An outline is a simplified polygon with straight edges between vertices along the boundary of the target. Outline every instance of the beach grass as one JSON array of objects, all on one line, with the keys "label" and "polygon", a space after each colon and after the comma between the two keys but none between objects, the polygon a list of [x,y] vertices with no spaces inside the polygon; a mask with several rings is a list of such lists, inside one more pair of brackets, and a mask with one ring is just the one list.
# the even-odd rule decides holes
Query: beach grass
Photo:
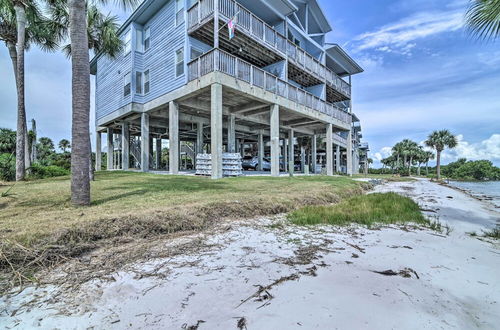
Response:
[{"label": "beach grass", "polygon": [[346,199],[335,205],[327,206],[307,206],[292,212],[288,216],[292,223],[299,225],[306,225],[327,224],[343,226],[354,224],[359,224],[369,226],[376,224],[415,223],[424,224],[428,224],[428,220],[423,216],[418,205],[411,199],[391,192],[389,193],[376,193],[351,197]]},{"label": "beach grass", "polygon": [[362,193],[369,185],[343,177],[311,176],[282,177],[256,176],[212,180],[206,177],[188,176],[173,176],[148,173],[113,171],[96,173],[96,181],[92,182],[92,205],[88,207],[72,207],[70,200],[70,177],[62,177],[16,183],[4,183],[0,188],[0,194],[7,191],[0,200],[0,272],[13,268],[20,270],[36,261],[39,265],[77,256],[96,248],[116,243],[121,239],[150,239],[174,233],[200,231],[224,218],[248,218],[288,212],[303,206],[336,203],[347,197]]},{"label": "beach grass", "polygon": [[483,236],[486,237],[496,239],[500,239],[500,227],[497,227],[490,230],[483,231]]}]

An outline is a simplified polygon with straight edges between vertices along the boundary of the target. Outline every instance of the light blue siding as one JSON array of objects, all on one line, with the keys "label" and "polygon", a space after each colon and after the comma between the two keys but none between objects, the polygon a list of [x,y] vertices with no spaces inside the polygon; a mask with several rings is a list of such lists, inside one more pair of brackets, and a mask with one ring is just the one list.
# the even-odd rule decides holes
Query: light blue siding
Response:
[{"label": "light blue siding", "polygon": [[287,76],[285,68],[286,61],[281,61],[270,65],[263,68],[262,69],[276,76],[281,79],[286,81],[287,80]]},{"label": "light blue siding", "polygon": [[[145,103],[183,86],[186,82],[187,63],[184,63],[184,73],[176,78],[175,69],[175,52],[181,48],[186,52],[186,37],[185,22],[176,26],[175,17],[175,1],[173,0],[167,3],[152,17],[143,25],[132,23],[130,27],[132,31],[132,52],[112,60],[102,56],[97,60],[96,89],[96,118],[100,119],[107,115],[132,102]],[[145,95],[135,94],[135,75],[137,71],[142,72],[150,70],[150,92]],[[136,36],[135,29],[144,29],[149,26],[151,30],[150,48],[143,53],[142,49],[136,52]],[[132,77],[131,96],[123,97],[124,75],[130,71]]]}]

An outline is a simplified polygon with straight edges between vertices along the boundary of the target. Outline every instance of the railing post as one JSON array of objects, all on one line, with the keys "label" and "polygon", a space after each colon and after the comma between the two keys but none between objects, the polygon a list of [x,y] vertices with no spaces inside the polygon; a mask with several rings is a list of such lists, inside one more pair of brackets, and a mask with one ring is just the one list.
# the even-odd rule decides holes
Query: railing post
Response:
[{"label": "railing post", "polygon": [[201,78],[201,57],[199,57],[197,61],[197,70],[198,70],[197,74],[197,78]]}]

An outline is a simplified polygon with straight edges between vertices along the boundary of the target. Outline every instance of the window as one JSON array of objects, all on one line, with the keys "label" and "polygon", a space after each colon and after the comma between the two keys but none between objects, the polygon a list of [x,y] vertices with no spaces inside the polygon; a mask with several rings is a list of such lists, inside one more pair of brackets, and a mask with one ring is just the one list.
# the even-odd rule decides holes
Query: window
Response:
[{"label": "window", "polygon": [[191,50],[191,55],[190,53],[191,60],[195,59],[199,57],[204,53],[192,47]]},{"label": "window", "polygon": [[123,43],[124,41],[124,47],[125,55],[131,52],[131,30],[128,30],[125,35],[124,38]]},{"label": "window", "polygon": [[179,25],[184,22],[184,0],[176,0],[176,25]]},{"label": "window", "polygon": [[149,93],[150,89],[150,71],[148,70],[147,69],[144,73],[144,94],[145,94]]},{"label": "window", "polygon": [[180,49],[176,51],[176,56],[175,60],[176,66],[175,70],[176,72],[176,77],[178,77],[184,74],[184,50],[185,49],[181,48]]},{"label": "window", "polygon": [[143,43],[144,51],[147,51],[150,47],[150,27],[148,27],[144,32],[144,39]]},{"label": "window", "polygon": [[143,31],[141,30],[136,30],[136,51],[138,51],[142,52],[144,48],[143,45]]},{"label": "window", "polygon": [[130,72],[126,74],[125,73],[124,80],[124,95],[125,97],[130,95],[131,91],[131,76]]},{"label": "window", "polygon": [[142,94],[142,79],[143,73],[141,72],[136,72],[136,94]]}]

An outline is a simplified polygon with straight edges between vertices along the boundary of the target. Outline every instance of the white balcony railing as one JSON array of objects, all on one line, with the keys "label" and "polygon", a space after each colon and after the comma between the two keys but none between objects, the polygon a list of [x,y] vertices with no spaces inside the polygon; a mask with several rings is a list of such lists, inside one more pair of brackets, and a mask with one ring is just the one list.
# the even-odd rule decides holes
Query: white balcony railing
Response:
[{"label": "white balcony railing", "polygon": [[310,93],[291,84],[243,60],[221,50],[214,49],[188,63],[188,80],[193,81],[211,72],[219,71],[246,82],[256,87],[264,89],[269,92],[288,99],[304,106],[328,115],[339,120],[351,126],[352,118],[350,114]]},{"label": "white balcony railing", "polygon": [[287,38],[278,32],[240,4],[233,0],[200,0],[188,10],[188,30],[191,31],[204,24],[213,17],[214,11],[214,1],[219,1],[219,13],[222,19],[227,21],[233,17],[238,12],[238,25],[237,29],[242,31],[264,45],[272,49],[288,59],[295,65],[304,70],[319,80],[325,83],[332,88],[340,92],[348,98],[351,98],[351,86],[319,61],[303,49],[286,39]]}]

